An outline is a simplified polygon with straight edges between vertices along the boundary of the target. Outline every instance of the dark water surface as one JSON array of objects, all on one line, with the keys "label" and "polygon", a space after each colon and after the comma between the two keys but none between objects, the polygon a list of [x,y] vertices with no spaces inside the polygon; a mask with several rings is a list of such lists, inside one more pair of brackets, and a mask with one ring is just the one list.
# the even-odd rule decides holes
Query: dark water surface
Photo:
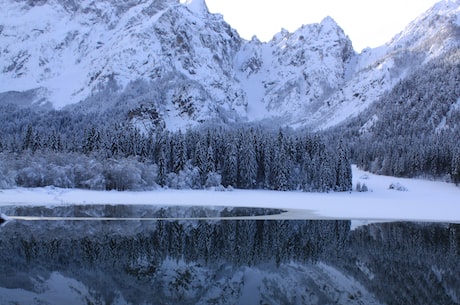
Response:
[{"label": "dark water surface", "polygon": [[273,215],[282,212],[274,209],[136,206],[112,205],[92,206],[28,207],[2,207],[0,212],[18,217],[0,228],[0,304],[460,304],[460,225],[444,223],[420,223],[408,222],[374,223],[351,230],[351,220],[291,220],[237,219],[231,218]]}]

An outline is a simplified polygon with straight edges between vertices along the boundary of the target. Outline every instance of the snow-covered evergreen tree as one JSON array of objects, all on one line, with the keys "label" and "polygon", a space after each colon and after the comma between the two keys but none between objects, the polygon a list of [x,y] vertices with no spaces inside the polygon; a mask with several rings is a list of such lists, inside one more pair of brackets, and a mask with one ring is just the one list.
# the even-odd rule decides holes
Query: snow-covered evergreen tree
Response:
[{"label": "snow-covered evergreen tree", "polygon": [[352,188],[352,176],[351,165],[349,161],[348,154],[344,145],[343,140],[340,140],[337,149],[337,155],[336,178],[336,190],[341,191],[350,191]]},{"label": "snow-covered evergreen tree", "polygon": [[157,183],[161,186],[165,186],[166,184],[167,172],[168,174],[167,167],[167,162],[166,149],[165,145],[162,145],[159,150],[158,161],[158,170]]},{"label": "snow-covered evergreen tree", "polygon": [[238,187],[249,189],[254,188],[256,184],[257,170],[256,154],[255,151],[253,133],[242,132],[239,136],[238,157]]},{"label": "snow-covered evergreen tree", "polygon": [[451,177],[453,182],[458,185],[460,182],[460,147],[457,147],[454,152],[452,159],[451,172]]},{"label": "snow-covered evergreen tree", "polygon": [[185,144],[185,140],[183,135],[181,131],[179,129],[179,132],[173,136],[172,145],[173,172],[178,173],[182,170],[183,170],[187,161],[186,149]]},{"label": "snow-covered evergreen tree", "polygon": [[231,137],[225,146],[225,151],[224,158],[222,162],[223,166],[222,171],[222,182],[224,186],[236,186],[238,179],[238,153],[236,143]]}]

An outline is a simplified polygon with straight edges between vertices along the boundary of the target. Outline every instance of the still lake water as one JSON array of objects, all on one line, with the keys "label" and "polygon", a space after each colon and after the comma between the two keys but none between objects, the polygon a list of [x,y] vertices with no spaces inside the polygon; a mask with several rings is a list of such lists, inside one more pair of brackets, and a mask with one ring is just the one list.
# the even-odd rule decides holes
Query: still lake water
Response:
[{"label": "still lake water", "polygon": [[351,229],[351,220],[264,220],[262,216],[277,214],[280,210],[264,209],[211,207],[173,207],[118,205],[53,207],[2,207],[1,212],[19,217],[0,228],[0,304],[446,304],[460,304],[460,224],[402,222],[376,223]]}]

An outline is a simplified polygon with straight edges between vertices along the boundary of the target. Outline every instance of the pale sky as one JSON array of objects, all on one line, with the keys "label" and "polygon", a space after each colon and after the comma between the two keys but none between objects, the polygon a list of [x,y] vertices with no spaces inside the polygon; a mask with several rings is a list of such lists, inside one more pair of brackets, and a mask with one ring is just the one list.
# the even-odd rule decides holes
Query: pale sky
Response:
[{"label": "pale sky", "polygon": [[268,41],[283,28],[292,33],[303,24],[319,23],[325,16],[331,16],[350,38],[356,51],[360,52],[363,48],[380,46],[387,42],[395,35],[403,30],[406,25],[428,9],[439,0],[320,0],[313,1],[307,0],[206,0],[208,8],[212,13],[219,13],[223,15],[225,20],[244,38],[250,40],[254,34],[262,41]]}]

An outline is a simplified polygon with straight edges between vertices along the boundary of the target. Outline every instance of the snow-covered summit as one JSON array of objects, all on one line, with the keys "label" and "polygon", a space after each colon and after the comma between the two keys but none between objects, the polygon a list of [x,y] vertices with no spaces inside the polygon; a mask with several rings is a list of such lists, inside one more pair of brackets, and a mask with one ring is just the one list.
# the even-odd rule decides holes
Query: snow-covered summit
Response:
[{"label": "snow-covered summit", "polygon": [[[171,129],[211,120],[226,122],[245,120],[280,119],[283,124],[294,126],[308,126],[316,129],[334,125],[362,111],[407,74],[411,67],[421,64],[458,46],[460,34],[459,0],[444,0],[422,15],[386,45],[357,54],[349,38],[332,18],[326,17],[321,23],[306,25],[291,33],[285,30],[275,35],[271,41],[264,43],[255,38],[250,41],[243,40],[223,19],[222,15],[209,13],[204,0],[109,0],[76,2],[71,0],[21,1],[6,0],[1,3],[0,20],[0,102],[11,102],[24,105],[53,105],[56,109],[76,105],[82,111],[108,111],[115,108],[130,114],[129,118],[146,126],[160,123]],[[155,123],[151,122],[151,114],[155,114]]]},{"label": "snow-covered summit", "polygon": [[429,52],[429,57],[437,56],[446,49],[460,45],[460,1],[456,0],[444,0],[439,2],[408,25],[402,32],[397,35],[390,41],[389,45],[392,50],[404,49],[416,51]]},{"label": "snow-covered summit", "polygon": [[405,78],[410,72],[433,59],[442,56],[450,51],[460,47],[460,29],[459,25],[460,15],[460,0],[443,0],[413,21],[400,33],[383,46],[372,49],[365,49],[350,62],[349,72],[351,76],[343,86],[326,100],[316,112],[308,114],[309,119],[301,121],[300,125],[307,125],[316,128],[326,128],[337,124],[360,113],[370,105],[376,101],[401,80]]},{"label": "snow-covered summit", "polygon": [[432,11],[437,11],[439,15],[440,14],[450,14],[453,12],[459,12],[459,8],[460,2],[459,0],[442,0],[434,5],[431,10]]},{"label": "snow-covered summit", "polygon": [[186,5],[189,10],[198,15],[205,15],[209,13],[209,11],[205,2],[205,0],[185,0],[184,4]]},{"label": "snow-covered summit", "polygon": [[334,20],[328,17],[318,24],[304,25],[293,33],[283,30],[274,36],[272,40],[263,44],[259,40],[247,42],[237,55],[236,60],[236,74],[250,102],[248,112],[248,118],[255,119],[277,117],[286,122],[292,122],[299,115],[303,115],[306,109],[316,108],[332,91],[338,89],[345,81],[347,64],[355,54],[351,42]]},{"label": "snow-covered summit", "polygon": [[[234,112],[241,112],[245,102],[232,77],[232,57],[239,47],[241,40],[236,32],[225,23],[221,16],[208,14],[204,1],[195,0],[182,4],[175,0],[106,1],[84,1],[68,9],[69,1],[49,1],[32,7],[25,2],[7,1],[0,14],[2,22],[0,37],[2,48],[0,55],[0,93],[22,92],[29,97],[30,103],[51,104],[59,108],[90,99],[85,108],[95,107],[98,111],[113,107],[112,101],[123,92],[130,90],[136,91],[137,96],[130,100],[135,108],[138,103],[149,104],[156,109],[161,114],[169,113],[171,118],[182,117],[184,121],[196,122],[214,116],[218,107],[230,108]],[[212,94],[213,105],[205,103]],[[140,83],[146,84],[143,89],[138,88]],[[170,104],[164,105],[163,100],[167,100]],[[95,97],[100,103],[95,106]],[[155,97],[151,92],[158,93]]]}]

